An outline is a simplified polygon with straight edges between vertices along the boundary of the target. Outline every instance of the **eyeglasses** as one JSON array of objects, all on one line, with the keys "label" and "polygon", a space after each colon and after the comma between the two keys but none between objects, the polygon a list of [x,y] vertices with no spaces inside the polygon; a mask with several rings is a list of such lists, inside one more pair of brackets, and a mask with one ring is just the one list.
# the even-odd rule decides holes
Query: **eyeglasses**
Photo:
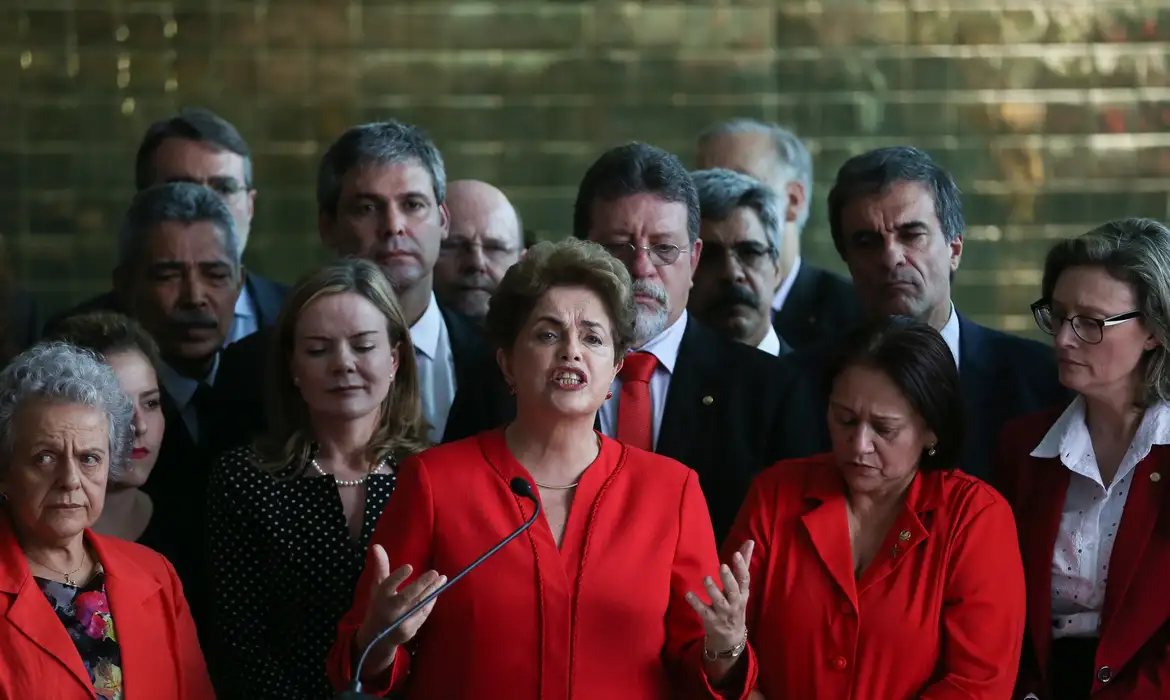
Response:
[{"label": "eyeglasses", "polygon": [[1075,335],[1083,341],[1090,344],[1097,344],[1102,341],[1105,328],[1123,323],[1141,316],[1141,312],[1136,310],[1122,313],[1102,319],[1079,315],[1067,317],[1061,317],[1054,314],[1049,301],[1041,300],[1032,304],[1031,308],[1038,327],[1045,333],[1055,336],[1065,321],[1069,322]]},{"label": "eyeglasses", "polygon": [[678,259],[682,251],[679,247],[672,244],[657,244],[649,246],[637,246],[631,243],[615,243],[602,246],[613,256],[627,265],[632,264],[636,259],[639,251],[646,251],[650,261],[656,268],[672,264]]},{"label": "eyeglasses", "polygon": [[767,261],[775,260],[778,251],[772,246],[749,241],[744,241],[726,247],[722,245],[711,243],[705,243],[699,263],[700,267],[708,267],[716,263],[722,263],[728,255],[733,256],[745,268],[761,269]]}]

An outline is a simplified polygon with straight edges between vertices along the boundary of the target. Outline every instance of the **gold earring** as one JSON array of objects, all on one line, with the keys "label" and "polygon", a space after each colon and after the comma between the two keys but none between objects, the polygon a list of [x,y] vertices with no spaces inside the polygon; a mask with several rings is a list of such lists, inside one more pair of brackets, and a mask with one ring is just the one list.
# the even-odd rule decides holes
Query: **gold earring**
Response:
[{"label": "gold earring", "polygon": [[927,455],[931,457],[935,456],[936,452],[936,447],[933,445],[929,447],[927,451]]}]

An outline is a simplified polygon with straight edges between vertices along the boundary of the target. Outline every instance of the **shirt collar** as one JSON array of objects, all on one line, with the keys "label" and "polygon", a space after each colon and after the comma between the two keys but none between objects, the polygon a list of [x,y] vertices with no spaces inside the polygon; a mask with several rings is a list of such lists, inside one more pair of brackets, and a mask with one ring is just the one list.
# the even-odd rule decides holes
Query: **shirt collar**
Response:
[{"label": "shirt collar", "polygon": [[658,359],[659,365],[672,374],[675,366],[681,342],[688,319],[688,312],[684,309],[679,318],[672,324],[636,351],[651,353]]},{"label": "shirt collar", "polygon": [[420,318],[410,328],[411,339],[415,349],[426,357],[433,360],[437,353],[442,322],[442,316],[435,296],[432,292],[426,309]]},{"label": "shirt collar", "polygon": [[783,305],[793,286],[801,265],[801,257],[797,255],[789,272],[776,292],[772,301],[772,307],[773,311],[778,311],[782,309]]},{"label": "shirt collar", "polygon": [[[1071,469],[1080,463],[1092,448],[1091,440],[1085,420],[1085,405],[1083,397],[1078,394],[1045,435],[1037,447],[1031,452],[1031,456],[1041,458],[1059,458],[1063,464]],[[1170,403],[1160,402],[1147,409],[1131,444],[1130,449],[1139,461],[1147,455],[1153,445],[1170,445]]]},{"label": "shirt collar", "polygon": [[950,314],[946,323],[939,332],[951,351],[955,359],[957,366],[959,362],[960,332],[959,318],[952,301],[950,308]]},{"label": "shirt collar", "polygon": [[165,362],[160,363],[158,370],[159,381],[167,393],[181,411],[189,404],[200,384],[214,385],[220,359],[220,355],[216,352],[211,369],[202,382],[182,375]]},{"label": "shirt collar", "polygon": [[254,314],[253,306],[246,284],[240,288],[241,290],[234,307],[234,316],[239,317],[252,318]]},{"label": "shirt collar", "polygon": [[780,349],[780,342],[779,337],[773,326],[769,324],[767,333],[757,346],[758,349],[773,356],[778,356]]}]

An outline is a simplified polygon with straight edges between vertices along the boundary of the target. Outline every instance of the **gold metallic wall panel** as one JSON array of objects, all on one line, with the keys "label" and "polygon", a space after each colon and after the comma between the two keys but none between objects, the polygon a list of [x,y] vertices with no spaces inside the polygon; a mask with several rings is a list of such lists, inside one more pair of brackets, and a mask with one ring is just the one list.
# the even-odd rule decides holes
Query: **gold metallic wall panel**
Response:
[{"label": "gold metallic wall panel", "polygon": [[714,120],[739,115],[780,120],[806,136],[816,156],[816,203],[805,241],[809,257],[840,268],[824,226],[823,197],[836,167],[854,152],[883,145],[909,142],[928,149],[953,170],[964,192],[969,228],[957,295],[967,313],[1011,330],[1029,330],[1027,304],[1036,297],[1042,256],[1051,242],[1118,215],[1166,217],[1170,146],[1170,0],[824,0],[562,1],[240,0],[0,0],[0,232],[15,269],[55,309],[107,285],[118,219],[132,191],[132,153],[146,125],[182,104],[206,104],[233,120],[252,144],[260,194],[249,264],[289,280],[322,255],[314,230],[313,175],[319,154],[347,124],[393,116],[427,125],[447,156],[450,176],[488,179],[504,187],[543,237],[566,235],[576,182],[600,149],[630,139],[648,140],[691,158],[694,132]]}]

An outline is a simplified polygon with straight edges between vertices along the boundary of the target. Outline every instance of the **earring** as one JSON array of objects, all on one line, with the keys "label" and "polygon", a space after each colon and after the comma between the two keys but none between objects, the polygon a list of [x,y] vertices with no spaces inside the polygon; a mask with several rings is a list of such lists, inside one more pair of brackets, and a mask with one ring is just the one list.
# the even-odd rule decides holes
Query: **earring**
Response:
[{"label": "earring", "polygon": [[515,386],[511,384],[508,385],[508,390],[510,395],[515,395]]},{"label": "earring", "polygon": [[936,453],[936,447],[933,445],[928,448],[927,453],[928,457],[934,457]]},{"label": "earring", "polygon": [[613,395],[612,392],[612,391],[606,393],[606,399],[607,400],[611,399]]},{"label": "earring", "polygon": [[294,386],[298,386],[300,385],[299,378],[294,376],[292,381],[293,381]]}]

